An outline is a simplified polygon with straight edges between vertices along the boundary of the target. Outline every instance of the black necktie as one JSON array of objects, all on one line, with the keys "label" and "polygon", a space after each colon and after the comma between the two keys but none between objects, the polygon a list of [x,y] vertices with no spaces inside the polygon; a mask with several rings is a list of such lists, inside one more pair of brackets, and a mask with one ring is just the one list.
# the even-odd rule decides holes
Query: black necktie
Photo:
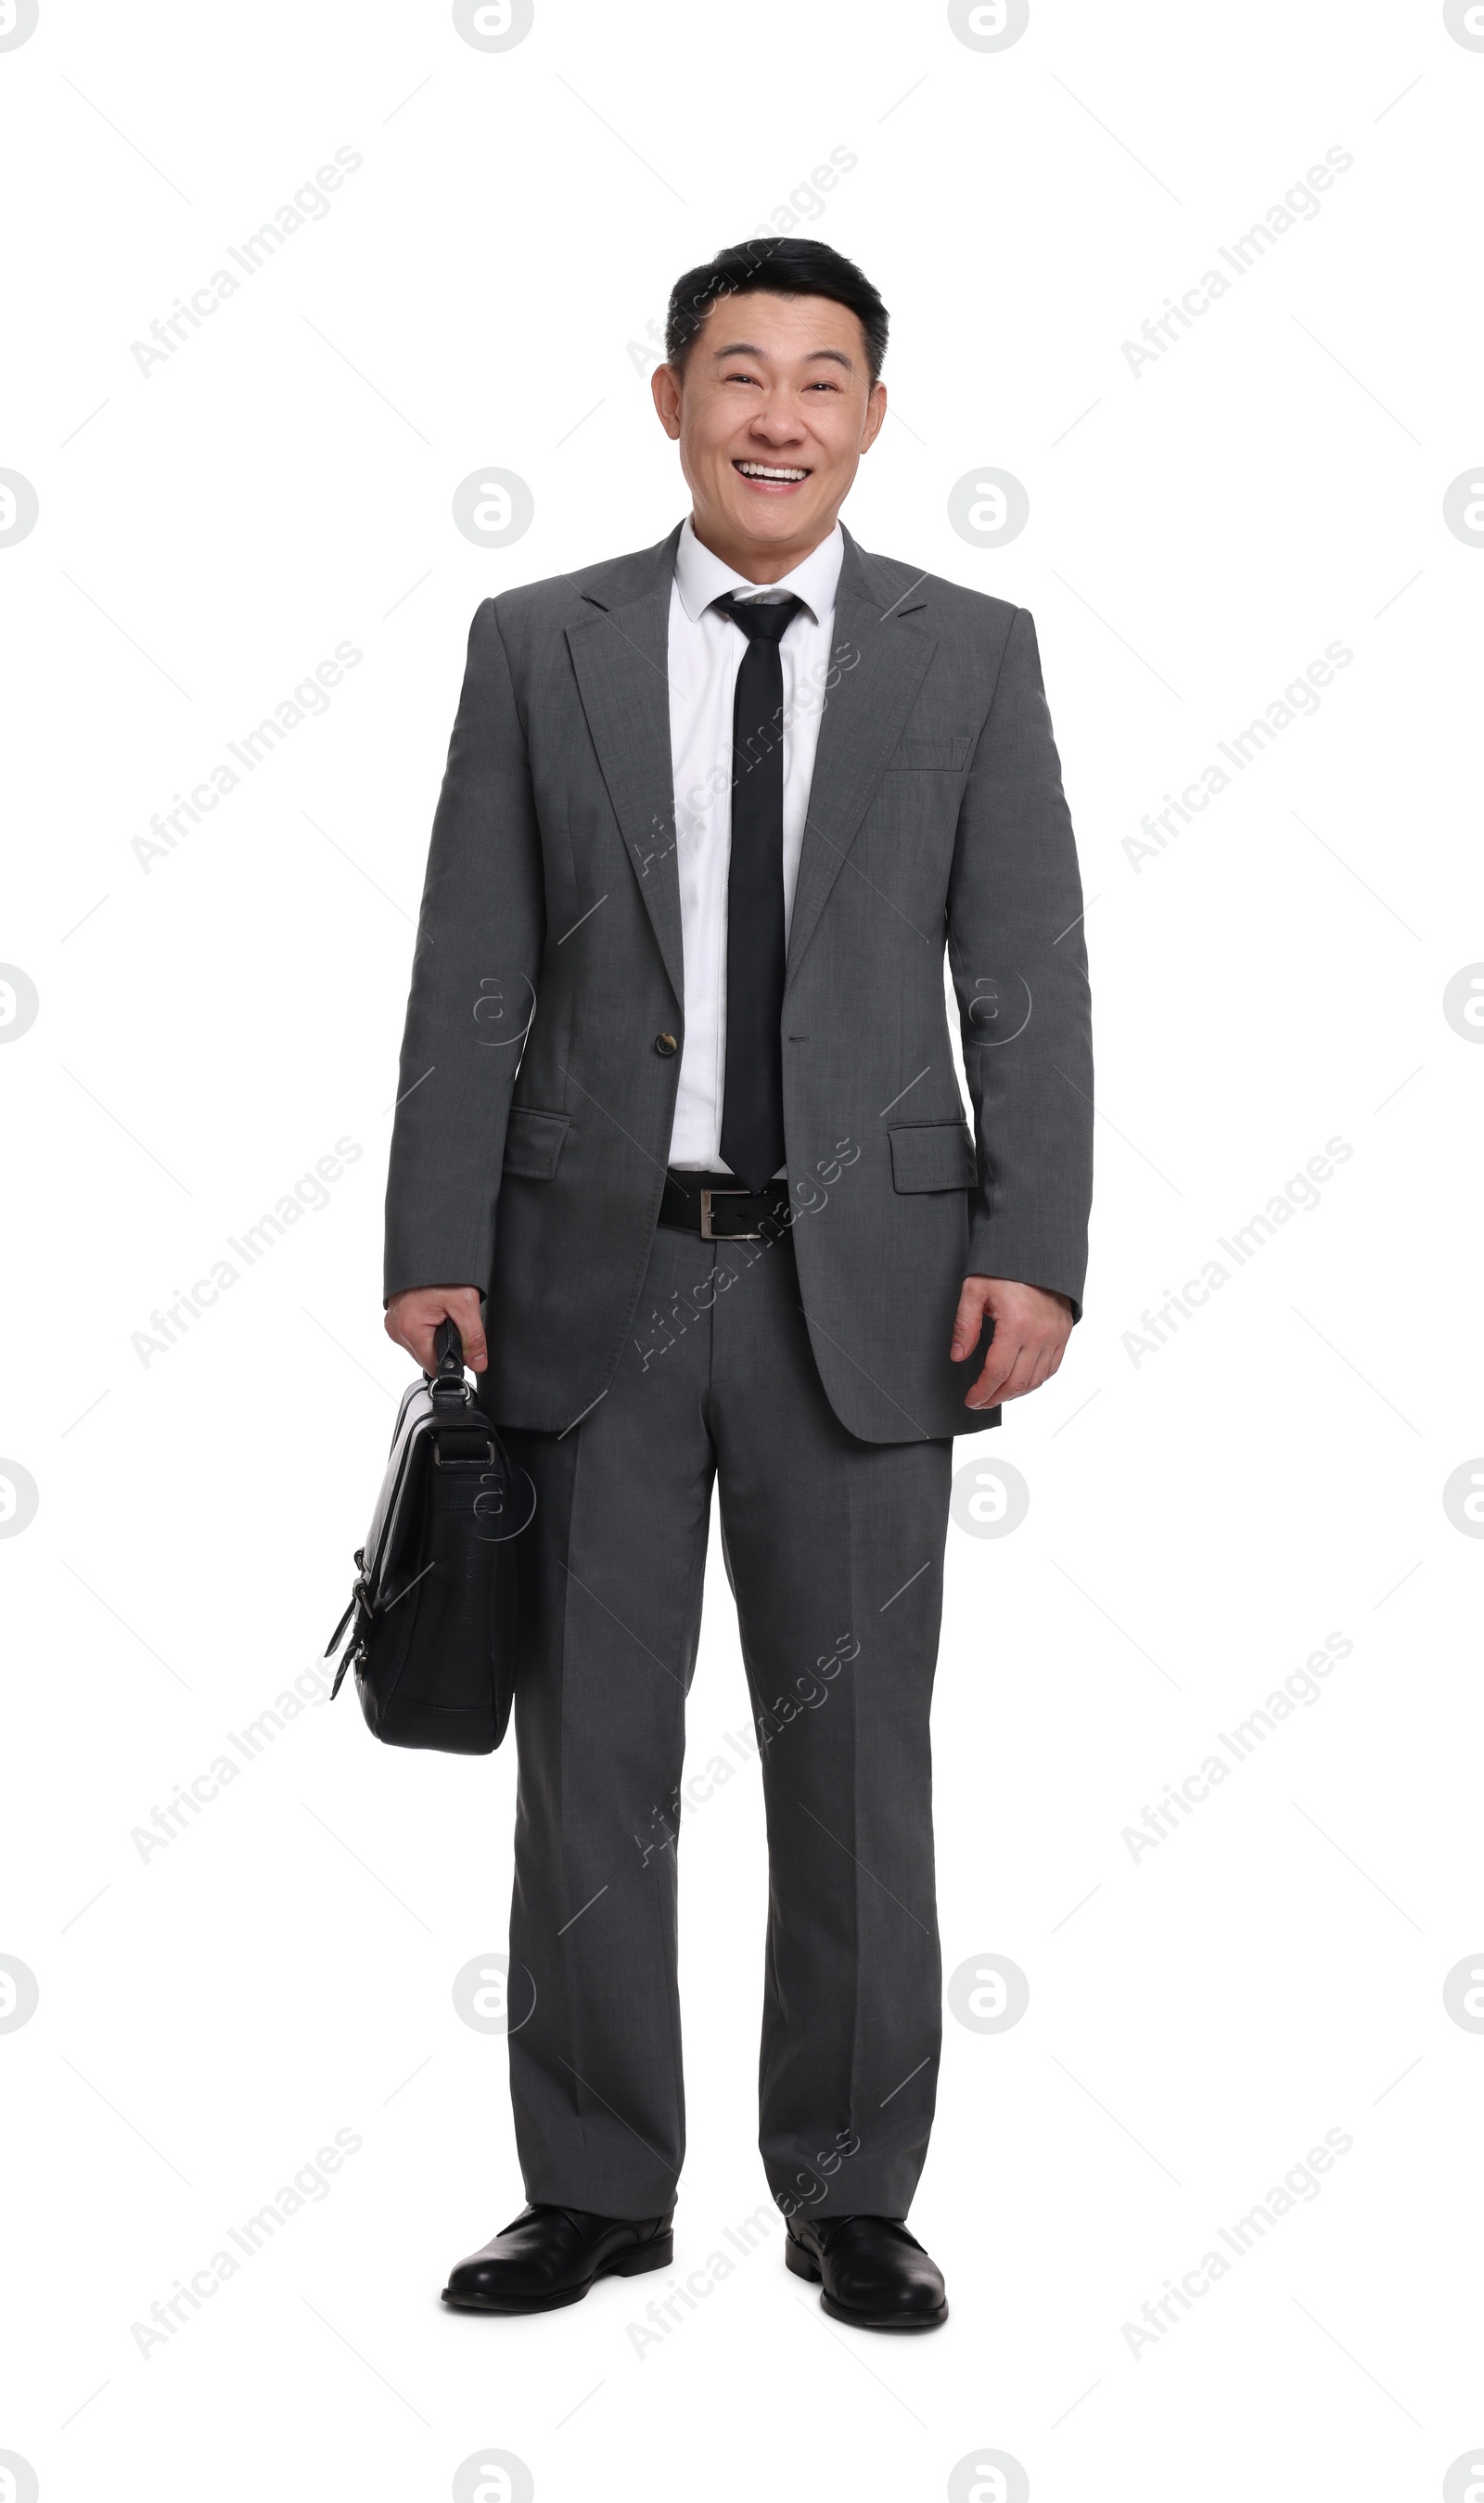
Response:
[{"label": "black necktie", "polygon": [[748,637],[735,689],[726,965],[725,1073],[720,1146],[723,1160],[752,1191],[759,1191],[785,1161],[781,1025],[786,957],[783,861],[783,687],[780,638],[803,603],[797,597],[759,602],[728,595],[714,602]]}]

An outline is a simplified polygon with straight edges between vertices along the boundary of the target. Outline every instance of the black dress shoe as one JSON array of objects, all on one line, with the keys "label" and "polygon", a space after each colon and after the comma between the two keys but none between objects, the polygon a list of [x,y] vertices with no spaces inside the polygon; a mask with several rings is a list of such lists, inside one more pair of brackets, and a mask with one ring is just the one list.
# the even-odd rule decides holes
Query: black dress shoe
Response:
[{"label": "black dress shoe", "polygon": [[651,2220],[611,2219],[587,2212],[543,2204],[529,2206],[488,2245],[454,2267],[441,2300],[455,2307],[503,2314],[529,2314],[581,2301],[600,2276],[631,2276],[670,2266],[673,2256],[672,2212]]},{"label": "black dress shoe", "polygon": [[832,2317],[864,2329],[911,2331],[939,2326],[949,2314],[944,2279],[932,2260],[899,2220],[862,2215],[831,2219],[794,2218],[788,2225],[786,2264],[793,2273],[822,2284],[822,2308]]}]

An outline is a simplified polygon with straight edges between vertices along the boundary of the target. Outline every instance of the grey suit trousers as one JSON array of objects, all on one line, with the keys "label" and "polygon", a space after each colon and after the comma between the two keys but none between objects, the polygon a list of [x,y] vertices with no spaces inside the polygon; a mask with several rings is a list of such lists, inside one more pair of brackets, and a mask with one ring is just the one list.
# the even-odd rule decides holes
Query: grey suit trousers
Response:
[{"label": "grey suit trousers", "polygon": [[928,1718],[938,1637],[952,1440],[869,1443],[847,1432],[825,1395],[802,1316],[793,1239],[725,1245],[658,1228],[630,1335],[606,1394],[563,1434],[504,1428],[509,1450],[533,1477],[539,1507],[524,1552],[524,1629],[515,1705],[519,1774],[511,1943],[510,2079],[526,2197],[622,2217],[655,2216],[673,2206],[684,2154],[685,2121],[677,1977],[677,1854],[686,1697],[695,1661],[713,1481],[755,1716],[765,1797],[770,1876],[759,2081],[759,2142],[770,2189],[786,2212],[906,2214],[928,2147],[940,2042],[940,1975],[933,1881]]}]

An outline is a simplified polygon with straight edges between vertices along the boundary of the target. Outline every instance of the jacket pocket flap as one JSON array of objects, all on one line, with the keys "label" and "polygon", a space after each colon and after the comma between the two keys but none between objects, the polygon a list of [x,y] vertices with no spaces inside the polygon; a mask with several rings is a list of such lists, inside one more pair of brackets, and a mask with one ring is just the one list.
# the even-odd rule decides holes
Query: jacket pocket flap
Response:
[{"label": "jacket pocket flap", "polygon": [[536,1181],[551,1181],[555,1176],[570,1122],[570,1117],[527,1108],[512,1107],[509,1116],[503,1165],[504,1174]]},{"label": "jacket pocket flap", "polygon": [[971,743],[970,736],[961,736],[949,740],[932,740],[903,737],[889,759],[888,771],[918,770],[960,771],[966,763]]},{"label": "jacket pocket flap", "polygon": [[978,1179],[976,1150],[966,1120],[894,1126],[890,1132],[894,1183],[898,1192],[973,1188]]}]

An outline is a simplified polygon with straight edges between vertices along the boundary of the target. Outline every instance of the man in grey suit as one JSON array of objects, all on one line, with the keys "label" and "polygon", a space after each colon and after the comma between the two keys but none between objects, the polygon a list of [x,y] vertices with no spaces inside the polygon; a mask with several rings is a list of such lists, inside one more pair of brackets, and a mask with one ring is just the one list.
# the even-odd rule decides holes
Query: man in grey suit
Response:
[{"label": "man in grey suit", "polygon": [[[820,2282],[826,2311],[862,2328],[925,2329],[947,2316],[943,2278],[904,2223],[928,2143],[941,2033],[928,1732],[955,1433],[984,1428],[1056,1371],[1081,1304],[1092,1162],[1088,998],[1076,855],[1029,613],[858,547],[837,514],[885,413],[886,308],[860,269],[818,242],[763,240],[730,249],[677,283],[654,399],[691,494],[691,516],[657,547],[508,592],[479,608],[431,844],[404,1044],[387,1205],[387,1329],[429,1370],[436,1322],[455,1318],[488,1409],[536,1488],[516,1693],[519,1789],[511,1942],[511,2084],[527,2210],[451,2274],[448,2302],[509,2314],[578,2301],[597,2276],[668,2266],[685,2129],[675,1956],[679,1785],[714,1481],[762,1762],[770,1867],[759,2141],[794,2273]],[[973,1117],[957,1084],[945,1003],[947,946]]]}]

